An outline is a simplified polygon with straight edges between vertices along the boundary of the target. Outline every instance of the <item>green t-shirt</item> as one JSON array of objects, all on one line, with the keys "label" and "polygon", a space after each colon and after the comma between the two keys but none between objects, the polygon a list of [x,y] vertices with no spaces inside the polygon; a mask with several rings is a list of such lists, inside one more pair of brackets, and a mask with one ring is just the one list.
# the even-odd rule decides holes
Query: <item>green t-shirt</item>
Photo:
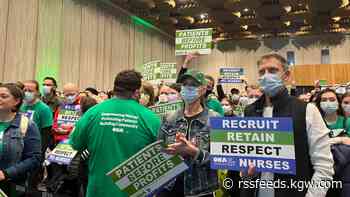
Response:
[{"label": "green t-shirt", "polygon": [[212,98],[208,98],[207,101],[207,106],[210,110],[211,109],[216,112],[223,116],[224,114],[224,109],[222,107],[220,102],[216,99]]},{"label": "green t-shirt", "polygon": [[87,149],[90,153],[89,160],[89,181],[87,191],[87,197],[94,197],[99,196],[103,197],[128,196],[119,190],[110,177],[105,175],[118,165],[132,156],[149,144],[157,140],[158,131],[161,123],[160,117],[150,110],[133,100],[114,98],[105,101],[95,106],[83,115],[80,120],[76,123],[75,128],[70,137],[70,142],[73,148],[79,151]]},{"label": "green t-shirt", "polygon": [[328,124],[327,122],[327,126],[331,131],[331,132],[335,133],[339,133],[341,130],[345,129],[346,132],[349,137],[350,137],[350,118],[347,118],[345,124],[344,121],[344,117],[342,116],[338,116],[336,122],[332,124]]},{"label": "green t-shirt", "polygon": [[11,122],[0,122],[0,154],[2,154],[3,148],[3,139],[4,131],[10,126]]},{"label": "green t-shirt", "polygon": [[51,109],[45,103],[40,100],[33,105],[22,104],[20,111],[25,113],[27,117],[35,122],[40,131],[44,128],[51,127],[53,123],[53,115]]}]

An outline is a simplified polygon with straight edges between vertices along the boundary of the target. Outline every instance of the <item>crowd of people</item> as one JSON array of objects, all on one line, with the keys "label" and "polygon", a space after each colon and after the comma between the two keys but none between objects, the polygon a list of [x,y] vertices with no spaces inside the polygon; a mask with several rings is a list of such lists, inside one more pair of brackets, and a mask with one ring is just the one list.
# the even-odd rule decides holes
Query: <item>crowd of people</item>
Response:
[{"label": "crowd of people", "polygon": [[[48,192],[56,195],[97,197],[126,196],[106,174],[114,168],[134,155],[143,148],[158,140],[162,140],[168,145],[162,150],[169,154],[180,154],[189,166],[187,170],[159,189],[153,196],[166,197],[193,196],[210,197],[216,195],[238,197],[285,197],[292,196],[323,197],[328,196],[341,197],[350,196],[350,169],[348,165],[350,158],[350,87],[336,85],[324,87],[316,84],[312,91],[297,96],[295,87],[288,90],[286,85],[290,78],[290,72],[286,60],[278,54],[267,54],[258,60],[258,84],[252,84],[246,81],[243,89],[232,88],[229,92],[225,92],[223,86],[211,76],[200,71],[189,68],[189,63],[198,55],[189,53],[185,59],[175,83],[152,84],[142,80],[142,74],[133,70],[122,71],[116,75],[113,90],[106,92],[89,87],[81,91],[77,84],[69,83],[63,85],[61,93],[55,79],[48,76],[42,82],[42,89],[36,80],[0,84],[0,188],[9,196],[36,196],[42,192]],[[293,122],[296,165],[296,175],[289,175],[265,172],[257,173],[253,164],[240,172],[230,171],[221,173],[210,167],[210,128],[209,117],[291,117]],[[239,183],[243,180],[285,180],[309,181],[338,180],[343,182],[343,188],[304,188],[300,189],[262,188],[240,188]],[[60,143],[67,140],[78,153],[74,161],[68,166],[47,162],[47,155]],[[161,117],[153,112],[149,107],[182,100],[184,107]],[[234,181],[231,189],[223,188],[222,175]]]}]

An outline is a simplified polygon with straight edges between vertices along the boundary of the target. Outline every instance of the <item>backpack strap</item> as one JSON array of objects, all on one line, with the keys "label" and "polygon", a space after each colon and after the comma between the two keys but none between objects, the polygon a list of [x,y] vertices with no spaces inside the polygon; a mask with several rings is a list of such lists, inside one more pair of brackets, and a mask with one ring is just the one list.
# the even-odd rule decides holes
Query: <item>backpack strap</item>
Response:
[{"label": "backpack strap", "polygon": [[29,123],[29,121],[28,117],[24,116],[26,115],[21,115],[20,126],[21,137],[22,135],[23,139],[26,135]]}]

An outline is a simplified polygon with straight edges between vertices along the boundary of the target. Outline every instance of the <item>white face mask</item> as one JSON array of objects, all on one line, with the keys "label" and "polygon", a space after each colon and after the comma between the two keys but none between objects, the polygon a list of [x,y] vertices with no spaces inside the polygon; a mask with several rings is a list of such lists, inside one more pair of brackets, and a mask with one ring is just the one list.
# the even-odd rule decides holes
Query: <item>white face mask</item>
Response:
[{"label": "white face mask", "polygon": [[163,94],[159,95],[159,102],[162,103],[167,103],[168,101],[168,96],[166,94]]},{"label": "white face mask", "polygon": [[249,101],[248,97],[241,97],[240,99],[240,103],[244,106],[245,106],[249,104]]},{"label": "white face mask", "polygon": [[349,113],[350,113],[350,104],[342,104],[342,109],[343,107],[344,112]]},{"label": "white face mask", "polygon": [[252,104],[259,99],[255,98],[254,96],[253,98],[249,98],[248,101],[248,105]]},{"label": "white face mask", "polygon": [[232,107],[229,105],[224,105],[222,106],[224,110],[224,113],[228,113],[228,112],[232,111]]},{"label": "white face mask", "polygon": [[232,93],[231,98],[233,101],[238,101],[240,98],[241,97],[237,94],[233,94]]}]

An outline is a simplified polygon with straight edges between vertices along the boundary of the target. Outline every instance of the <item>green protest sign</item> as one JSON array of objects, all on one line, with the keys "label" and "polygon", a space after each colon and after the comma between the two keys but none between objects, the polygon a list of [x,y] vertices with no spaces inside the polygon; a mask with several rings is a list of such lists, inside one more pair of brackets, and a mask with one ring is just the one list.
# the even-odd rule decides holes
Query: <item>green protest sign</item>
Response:
[{"label": "green protest sign", "polygon": [[150,82],[151,83],[155,84],[159,84],[161,81],[167,83],[174,83],[176,82],[177,74],[176,63],[162,63],[161,64],[159,60],[155,61],[152,61],[147,63],[143,65],[142,74],[143,75],[143,79]]},{"label": "green protest sign", "polygon": [[177,64],[175,63],[161,63],[160,66],[158,77],[159,80],[164,82],[165,83],[174,83],[176,82],[177,74],[177,67],[176,69]]},{"label": "green protest sign", "polygon": [[184,30],[180,30],[176,31],[176,45],[175,52],[176,56],[183,55],[185,55],[189,53],[197,52],[200,54],[209,54],[211,53],[212,43],[212,32],[213,32],[212,28],[208,28],[206,29],[198,29]]},{"label": "green protest sign", "polygon": [[150,108],[152,111],[161,116],[165,116],[167,114],[171,112],[177,111],[179,109],[183,107],[183,102],[181,101],[178,101],[174,102],[152,106]]},{"label": "green protest sign", "polygon": [[107,174],[120,189],[125,192],[132,197],[142,197],[146,196],[150,194],[159,188],[166,183],[171,180],[184,171],[188,169],[188,167],[180,156],[175,155],[171,155],[161,152],[164,145],[163,141],[156,141],[146,147],[130,158],[119,165]]},{"label": "green protest sign", "polygon": [[160,72],[160,61],[158,60],[156,61],[152,61],[144,64],[143,67],[142,72],[143,78],[144,80],[156,83]]},{"label": "green protest sign", "polygon": [[319,85],[322,86],[326,86],[327,84],[327,80],[319,80]]},{"label": "green protest sign", "polygon": [[0,189],[0,197],[8,197],[4,192]]}]

